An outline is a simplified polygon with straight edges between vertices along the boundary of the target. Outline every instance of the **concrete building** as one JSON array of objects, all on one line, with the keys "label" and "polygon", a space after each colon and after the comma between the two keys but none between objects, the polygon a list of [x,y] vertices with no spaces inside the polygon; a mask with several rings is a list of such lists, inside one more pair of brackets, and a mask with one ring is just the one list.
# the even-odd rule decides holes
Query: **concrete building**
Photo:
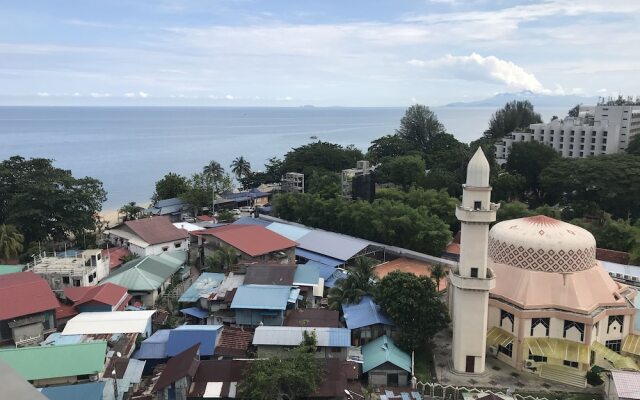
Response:
[{"label": "concrete building", "polygon": [[136,254],[141,257],[152,255],[158,255],[168,251],[177,250],[182,250],[187,251],[189,243],[189,233],[174,226],[168,216],[158,216],[144,219],[127,221],[106,231],[107,237],[117,246],[125,247],[132,253]]},{"label": "concrete building", "polygon": [[458,373],[466,373],[479,374],[485,371],[486,338],[489,290],[495,287],[495,278],[492,271],[487,265],[487,254],[489,231],[489,224],[496,220],[497,205],[490,202],[491,190],[489,183],[490,166],[482,150],[478,148],[468,165],[466,183],[463,187],[462,204],[456,207],[456,216],[461,222],[462,235],[460,261],[459,265],[450,269],[449,276],[450,283],[449,300],[451,317],[453,326],[452,369]]},{"label": "concrete building", "polygon": [[36,255],[29,269],[46,280],[53,290],[62,290],[68,287],[85,287],[94,286],[109,274],[110,270],[110,261],[109,257],[104,255],[100,249],[93,250],[84,250],[79,252],[50,254],[45,253]]},{"label": "concrete building", "polygon": [[369,163],[369,161],[363,160],[357,162],[356,168],[346,169],[342,170],[341,177],[341,182],[342,196],[351,199],[362,199],[372,201],[375,196],[375,183],[371,174],[372,168]]},{"label": "concrete building", "polygon": [[281,191],[283,192],[300,193],[304,193],[305,182],[305,178],[304,174],[292,172],[288,172],[282,176],[281,181]]},{"label": "concrete building", "polygon": [[621,106],[601,104],[594,107],[580,107],[579,117],[569,117],[554,120],[548,123],[531,124],[528,130],[520,132],[513,132],[496,143],[496,160],[500,165],[506,162],[513,143],[536,141],[549,145],[563,157],[580,158],[592,155],[612,154],[626,149],[631,137],[640,132],[640,105],[627,105]]}]

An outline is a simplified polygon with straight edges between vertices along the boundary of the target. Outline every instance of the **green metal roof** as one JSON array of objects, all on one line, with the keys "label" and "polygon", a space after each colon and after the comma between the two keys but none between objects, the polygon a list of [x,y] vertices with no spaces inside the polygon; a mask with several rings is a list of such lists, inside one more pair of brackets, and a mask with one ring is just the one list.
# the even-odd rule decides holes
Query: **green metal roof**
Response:
[{"label": "green metal roof", "polygon": [[0,275],[4,275],[14,273],[20,272],[24,269],[24,265],[6,265],[0,264]]},{"label": "green metal roof", "polygon": [[388,362],[411,373],[411,356],[398,348],[392,340],[385,335],[382,336],[362,346],[363,364],[363,373],[365,373],[387,362]]},{"label": "green metal roof", "polygon": [[4,361],[26,380],[32,380],[65,377],[80,375],[94,375],[100,373],[104,367],[107,345],[107,341],[100,341],[68,345],[27,347],[15,349],[0,350],[0,360]]},{"label": "green metal roof", "polygon": [[130,261],[122,266],[113,274],[102,280],[100,284],[109,282],[126,288],[130,291],[152,291],[158,289],[165,281],[179,270],[187,259],[187,251],[173,251],[157,255],[148,256]]}]

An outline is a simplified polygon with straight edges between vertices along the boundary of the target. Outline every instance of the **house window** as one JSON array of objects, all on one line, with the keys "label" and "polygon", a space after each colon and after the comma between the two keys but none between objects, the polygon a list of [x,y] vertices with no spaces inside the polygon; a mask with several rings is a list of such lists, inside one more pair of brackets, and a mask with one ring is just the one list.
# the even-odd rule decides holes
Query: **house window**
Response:
[{"label": "house window", "polygon": [[91,275],[89,275],[88,278],[89,283],[93,282],[93,276]]},{"label": "house window", "polygon": [[81,281],[78,279],[73,279],[73,286],[76,287],[80,287],[81,285]]},{"label": "house window", "polygon": [[503,321],[506,319],[508,319],[511,323],[511,330],[513,333],[514,323],[514,315],[504,310],[500,310],[500,327],[504,326],[503,325]]},{"label": "house window", "polygon": [[574,327],[580,332],[580,341],[584,341],[584,323],[575,322],[573,321],[565,320],[564,322],[564,326],[563,337],[566,338],[567,336],[567,331]]},{"label": "house window", "polygon": [[481,210],[482,206],[482,202],[480,201],[474,201],[474,210]]},{"label": "house window", "polygon": [[601,150],[604,151],[606,151],[606,146],[601,146]]},{"label": "house window", "polygon": [[[612,324],[616,322],[619,324],[621,333],[624,325],[624,316],[620,315],[615,315],[613,316],[609,316],[608,318],[608,322],[607,333],[609,333],[611,328],[612,328]],[[617,329],[614,325],[613,329],[614,331]]]},{"label": "house window", "polygon": [[530,336],[534,336],[534,332],[535,328],[539,325],[541,325],[545,327],[545,336],[549,336],[549,332],[550,320],[549,318],[535,318],[531,320],[531,327]]},{"label": "house window", "polygon": [[605,346],[611,350],[617,353],[620,353],[621,347],[621,340],[609,340],[605,342]]},{"label": "house window", "polygon": [[162,246],[162,251],[164,252],[168,251],[169,247],[168,246],[164,246],[163,248]]},{"label": "house window", "polygon": [[573,152],[571,150],[569,153],[569,156],[573,156]]},{"label": "house window", "polygon": [[587,131],[582,131],[581,134],[581,136],[585,136],[586,132]]},{"label": "house window", "polygon": [[574,138],[572,136],[570,139],[571,144],[572,143],[574,142]]},{"label": "house window", "polygon": [[563,360],[563,365],[574,368],[578,368],[579,364],[578,362],[574,361],[567,360]]},{"label": "house window", "polygon": [[583,143],[585,142],[585,138],[581,138],[580,142]]},{"label": "house window", "polygon": [[595,150],[595,145],[591,145],[591,149],[590,147],[591,150]]},{"label": "house window", "polygon": [[477,278],[478,276],[478,268],[471,268],[471,277],[473,278]]},{"label": "house window", "polygon": [[512,343],[507,344],[509,345],[504,346],[500,345],[498,346],[498,350],[499,352],[504,354],[511,358],[512,356]]},{"label": "house window", "polygon": [[69,284],[70,282],[70,278],[68,277],[63,277],[62,280],[63,284]]},{"label": "house window", "polygon": [[93,278],[96,278],[97,276],[96,272],[93,273]]},{"label": "house window", "polygon": [[174,248],[180,248],[182,243],[178,242],[174,243]]},{"label": "house window", "polygon": [[584,154],[585,153],[581,151],[580,154],[580,156],[581,158]]},{"label": "house window", "polygon": [[604,137],[607,137],[608,133],[607,131],[604,131],[603,134]]},{"label": "house window", "polygon": [[596,138],[594,138],[596,137],[592,138],[591,143],[595,143],[596,142]]}]

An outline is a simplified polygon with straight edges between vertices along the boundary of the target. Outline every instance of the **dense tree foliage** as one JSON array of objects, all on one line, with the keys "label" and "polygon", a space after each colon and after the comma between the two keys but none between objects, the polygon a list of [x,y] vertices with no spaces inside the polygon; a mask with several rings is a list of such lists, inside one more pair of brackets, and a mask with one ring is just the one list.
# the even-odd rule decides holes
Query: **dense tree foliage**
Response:
[{"label": "dense tree foliage", "polygon": [[154,203],[160,200],[175,198],[188,190],[188,179],[185,177],[171,172],[167,174],[155,184],[155,191],[151,199]]},{"label": "dense tree foliage", "polygon": [[425,171],[425,163],[421,156],[415,155],[409,155],[405,156],[401,156],[388,159],[376,169],[376,180],[383,183],[390,182],[402,187],[405,191],[414,186],[423,184],[426,176]]},{"label": "dense tree foliage", "polygon": [[407,192],[403,192],[395,189],[383,189],[378,191],[376,195],[377,199],[401,202],[420,212],[437,216],[443,221],[451,226],[452,230],[457,230],[458,222],[455,216],[455,206],[459,203],[457,199],[448,195],[444,189],[439,191],[428,189],[412,189]]},{"label": "dense tree foliage", "polygon": [[614,220],[607,216],[599,220],[595,220],[574,219],[570,223],[580,226],[592,233],[596,240],[598,247],[627,252],[633,251],[636,247],[640,247],[640,228],[631,225],[627,222],[623,220]]},{"label": "dense tree foliage", "polygon": [[630,138],[626,151],[627,154],[635,155],[636,156],[640,156],[640,134],[635,135]]},{"label": "dense tree foliage", "polygon": [[334,198],[341,194],[341,184],[339,175],[336,173],[331,173],[321,174],[317,171],[313,171],[307,178],[307,192],[318,196],[325,199]]},{"label": "dense tree foliage", "polygon": [[323,378],[324,371],[320,360],[315,358],[316,341],[315,335],[305,334],[303,341],[299,346],[291,350],[286,357],[275,357],[264,359],[258,359],[251,362],[250,366],[238,388],[242,398],[261,400],[292,400],[305,398],[316,390]]},{"label": "dense tree foliage", "polygon": [[359,150],[352,146],[344,147],[340,145],[327,142],[318,141],[305,145],[293,149],[286,154],[281,169],[285,172],[296,172],[308,175],[315,171],[321,174],[329,172],[340,172],[344,169],[355,167],[358,160],[364,159],[363,153]]},{"label": "dense tree foliage", "polygon": [[351,267],[346,278],[338,280],[333,288],[331,288],[328,294],[328,299],[329,307],[335,310],[340,310],[343,304],[350,304],[359,303],[363,296],[369,294],[373,294],[375,281],[374,264],[373,260],[365,257],[358,257],[355,261],[354,266]]},{"label": "dense tree foliage", "polygon": [[231,191],[233,188],[231,177],[227,174],[221,174],[214,178],[213,174],[194,173],[188,182],[188,188],[186,192],[182,193],[179,197],[185,201],[194,208],[194,212],[198,212],[202,207],[211,207],[214,196],[217,198],[220,194]]},{"label": "dense tree foliage", "polygon": [[120,208],[118,211],[121,214],[123,214],[123,221],[127,221],[132,220],[139,218],[142,214],[144,208],[136,204],[136,202],[129,202]]},{"label": "dense tree foliage", "polygon": [[435,113],[425,106],[420,104],[416,104],[408,108],[401,120],[399,128],[396,130],[396,134],[410,143],[418,150],[426,153],[428,150],[428,145],[431,140],[438,135],[445,133],[444,127],[439,121]]},{"label": "dense tree foliage", "polygon": [[24,236],[18,232],[14,226],[2,224],[0,227],[0,261],[14,259],[24,250]]},{"label": "dense tree foliage", "polygon": [[14,156],[0,163],[0,224],[12,225],[23,234],[25,243],[50,239],[62,239],[71,233],[78,237],[88,230],[96,230],[96,215],[102,208],[102,204],[106,199],[106,193],[100,181],[90,177],[76,178],[67,170],[56,168],[50,159],[36,158],[28,159],[18,156]]},{"label": "dense tree foliage", "polygon": [[527,186],[525,179],[523,176],[517,173],[503,172],[501,171],[496,174],[491,183],[492,187],[492,197],[494,202],[503,201],[514,201],[522,198]]},{"label": "dense tree foliage", "polygon": [[238,257],[237,253],[235,249],[231,247],[226,247],[215,251],[209,256],[205,260],[205,264],[209,272],[226,272],[228,268],[234,265],[238,262]]},{"label": "dense tree foliage", "polygon": [[532,104],[528,101],[519,101],[515,100],[508,103],[501,109],[495,112],[490,119],[488,128],[484,133],[484,137],[494,140],[499,139],[512,132],[517,130],[528,129],[530,124],[543,122],[540,114],[536,113]]},{"label": "dense tree foliage", "polygon": [[283,219],[354,236],[391,245],[395,245],[434,255],[440,255],[452,237],[446,223],[435,215],[428,213],[426,207],[414,208],[401,202],[381,199],[376,199],[371,203],[364,201],[349,201],[341,198],[325,199],[308,194],[281,194],[275,196],[273,202],[275,215]]},{"label": "dense tree foliage", "polygon": [[374,165],[379,163],[388,158],[403,156],[413,152],[417,152],[412,143],[395,134],[393,135],[387,135],[372,141],[367,153],[367,159],[373,163]]},{"label": "dense tree foliage", "polygon": [[522,176],[525,180],[527,192],[532,197],[530,198],[540,202],[542,198],[540,190],[540,173],[554,161],[560,158],[559,154],[551,147],[542,143],[534,141],[528,142],[519,142],[513,144],[507,160],[506,167],[507,171]]},{"label": "dense tree foliage", "polygon": [[433,336],[442,329],[448,326],[449,320],[448,310],[445,305],[440,299],[433,281],[428,277],[418,277],[413,274],[395,271],[385,276],[378,284],[376,292],[376,301],[395,323],[399,330],[398,339],[398,345],[408,351],[424,349]]}]

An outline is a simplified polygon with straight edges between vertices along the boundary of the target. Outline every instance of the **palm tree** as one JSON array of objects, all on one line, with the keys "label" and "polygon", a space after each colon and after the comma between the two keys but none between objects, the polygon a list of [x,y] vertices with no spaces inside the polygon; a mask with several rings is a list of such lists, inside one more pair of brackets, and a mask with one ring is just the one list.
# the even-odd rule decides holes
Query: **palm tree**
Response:
[{"label": "palm tree", "polygon": [[374,268],[375,264],[372,259],[363,256],[356,259],[354,265],[350,270],[346,278],[341,279],[337,281],[335,286],[329,291],[328,300],[330,308],[339,310],[342,304],[351,304],[360,302],[361,298],[368,294],[373,294],[375,287],[375,277]]},{"label": "palm tree", "polygon": [[123,221],[126,221],[136,219],[139,217],[143,210],[143,208],[137,205],[136,202],[129,202],[123,206],[118,210],[119,212],[124,214]]},{"label": "palm tree", "polygon": [[234,174],[238,180],[251,174],[251,166],[249,161],[245,160],[243,156],[240,156],[235,158],[231,164],[231,170]]},{"label": "palm tree", "polygon": [[215,251],[212,255],[206,257],[205,262],[207,268],[212,272],[223,272],[233,265],[235,265],[238,261],[238,257],[237,253],[235,249],[230,247],[226,247]]},{"label": "palm tree", "polygon": [[18,232],[16,228],[12,225],[8,225],[2,224],[0,227],[0,259],[10,260],[9,259],[17,257],[19,253],[23,251],[24,247],[23,244],[24,236]]},{"label": "palm tree", "polygon": [[207,166],[203,167],[203,173],[211,180],[212,184],[212,206],[211,213],[213,214],[215,206],[216,189],[216,185],[217,181],[221,178],[224,173],[224,169],[216,160],[211,160]]},{"label": "palm tree", "polygon": [[431,278],[435,280],[436,286],[436,291],[439,291],[439,286],[440,280],[444,278],[446,276],[446,272],[441,264],[437,264],[431,268]]},{"label": "palm tree", "polygon": [[129,262],[139,258],[139,255],[138,255],[134,253],[130,253],[121,257],[120,258],[119,260],[123,263],[121,264],[125,264]]}]

